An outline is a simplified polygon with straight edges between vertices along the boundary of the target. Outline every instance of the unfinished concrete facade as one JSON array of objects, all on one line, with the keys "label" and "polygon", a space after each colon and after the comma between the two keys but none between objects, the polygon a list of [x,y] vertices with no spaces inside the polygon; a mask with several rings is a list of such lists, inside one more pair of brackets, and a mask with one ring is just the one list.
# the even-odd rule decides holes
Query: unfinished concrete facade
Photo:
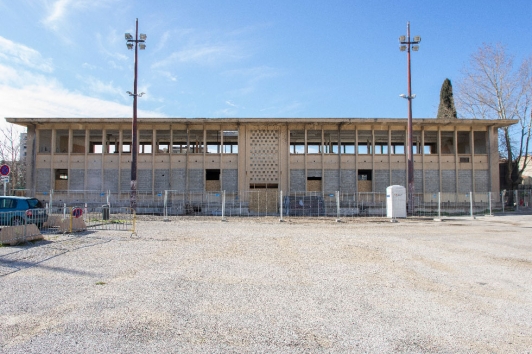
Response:
[{"label": "unfinished concrete facade", "polygon": [[[266,118],[218,118],[208,119],[166,118],[140,118],[138,122],[138,192],[156,194],[166,190],[187,191],[244,191],[257,188],[279,189],[286,193],[312,191],[327,193],[340,192],[384,192],[389,185],[407,185],[407,161],[406,157],[407,119],[317,118],[304,119]],[[36,195],[52,190],[89,191],[109,191],[128,194],[130,186],[131,148],[131,118],[6,118],[9,122],[27,127],[28,168],[27,173],[28,188]],[[498,147],[498,128],[516,123],[510,120],[462,120],[414,119],[413,126],[415,185],[416,193],[436,193],[499,192]]]}]

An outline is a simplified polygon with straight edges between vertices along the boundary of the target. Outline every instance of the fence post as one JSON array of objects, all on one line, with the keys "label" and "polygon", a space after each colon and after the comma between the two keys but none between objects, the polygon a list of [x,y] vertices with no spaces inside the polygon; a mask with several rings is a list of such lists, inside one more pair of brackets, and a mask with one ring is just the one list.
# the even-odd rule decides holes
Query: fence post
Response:
[{"label": "fence post", "polygon": [[163,221],[168,221],[167,207],[168,191],[169,190],[165,190],[164,201],[164,217]]},{"label": "fence post", "polygon": [[337,217],[336,222],[340,222],[340,204],[339,191],[337,191],[335,192],[336,196],[335,195],[336,199],[337,215]]},{"label": "fence post", "polygon": [[63,210],[63,218],[66,218],[66,209],[67,211],[66,203],[64,203]]},{"label": "fence post", "polygon": [[441,192],[438,192],[438,218],[441,219]]},{"label": "fence post", "polygon": [[492,216],[492,203],[491,199],[492,193],[490,192],[488,192],[489,206],[489,216]]},{"label": "fence post", "polygon": [[502,206],[502,212],[505,213],[505,196],[506,190],[503,190],[501,194],[502,204],[501,202]]},{"label": "fence post", "polygon": [[519,205],[518,190],[514,190],[514,199],[515,211],[518,211],[519,209]]},{"label": "fence post", "polygon": [[281,189],[280,192],[280,220],[278,221],[283,222],[283,193]]},{"label": "fence post", "polygon": [[222,192],[222,221],[226,221],[225,216],[225,208],[226,196],[226,192],[224,189]]},{"label": "fence post", "polygon": [[50,190],[49,199],[49,214],[52,214],[52,209],[53,209],[52,205],[53,201],[53,189]]},{"label": "fence post", "polygon": [[109,207],[110,209],[110,196],[111,192],[109,189],[106,197],[106,200],[107,204]]},{"label": "fence post", "polygon": [[474,218],[473,209],[473,194],[471,190],[469,194],[470,204],[470,214],[471,218]]}]

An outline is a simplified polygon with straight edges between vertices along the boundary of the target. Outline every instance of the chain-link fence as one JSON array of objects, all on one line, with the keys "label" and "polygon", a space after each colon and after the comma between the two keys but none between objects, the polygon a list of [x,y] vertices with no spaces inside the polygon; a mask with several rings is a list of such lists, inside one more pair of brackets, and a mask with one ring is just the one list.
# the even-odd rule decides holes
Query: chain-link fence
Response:
[{"label": "chain-link fence", "polygon": [[136,214],[130,207],[110,207],[106,204],[99,207],[89,207],[87,204],[73,207],[61,206],[55,206],[48,204],[46,208],[32,209],[21,211],[0,212],[0,244],[5,245],[12,245],[23,242],[41,239],[48,234],[69,233],[96,230],[103,230],[126,231],[136,235]]},{"label": "chain-link fence", "polygon": [[[146,192],[137,192],[137,203],[136,214],[141,215],[150,215],[168,218],[179,216],[209,216],[232,217],[291,216],[348,218],[368,216],[375,217],[387,217],[387,193],[365,192],[294,192],[286,194],[279,190],[265,188],[237,192],[215,191],[191,191],[187,192],[168,190],[154,193]],[[414,213],[410,216],[428,217],[463,216],[478,215],[519,210],[528,210],[532,205],[532,194],[530,190],[519,190],[515,191],[503,191],[499,194],[485,193],[419,193],[414,196]],[[54,212],[65,207],[81,207],[90,210],[100,210],[104,205],[112,209],[130,207],[130,191],[113,192],[109,191],[48,191],[36,195]]]}]

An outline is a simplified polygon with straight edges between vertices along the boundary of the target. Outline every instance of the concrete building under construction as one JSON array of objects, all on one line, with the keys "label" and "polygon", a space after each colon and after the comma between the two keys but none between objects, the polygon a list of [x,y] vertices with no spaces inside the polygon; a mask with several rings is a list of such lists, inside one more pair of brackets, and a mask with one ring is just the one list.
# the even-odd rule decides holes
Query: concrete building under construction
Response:
[{"label": "concrete building under construction", "polygon": [[[407,119],[361,118],[139,118],[138,123],[138,192],[155,195],[170,190],[185,192],[199,192],[218,191],[235,192],[262,189],[281,190],[285,193],[304,192],[384,192],[389,185],[407,185]],[[130,190],[132,129],[131,118],[6,118],[8,122],[27,127],[27,187],[33,196],[41,196],[49,191],[106,191],[127,196]],[[512,120],[413,119],[414,173],[416,193],[483,193],[488,192],[499,193],[499,172],[498,129],[516,123]]]}]

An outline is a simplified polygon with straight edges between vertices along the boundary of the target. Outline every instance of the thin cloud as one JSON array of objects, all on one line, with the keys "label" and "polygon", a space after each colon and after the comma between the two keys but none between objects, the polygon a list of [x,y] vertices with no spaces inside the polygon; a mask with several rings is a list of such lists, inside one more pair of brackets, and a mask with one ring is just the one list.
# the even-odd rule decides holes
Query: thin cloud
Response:
[{"label": "thin cloud", "polygon": [[16,43],[10,40],[0,36],[0,58],[9,65],[21,65],[30,68],[39,70],[43,72],[52,72],[53,70],[52,60],[43,58],[41,54],[37,51],[24,45]]},{"label": "thin cloud", "polygon": [[51,9],[47,17],[42,20],[43,24],[48,27],[52,28],[53,30],[57,30],[58,22],[62,20],[67,12],[67,8],[72,2],[72,0],[57,0],[51,7]]},{"label": "thin cloud", "polygon": [[[0,117],[127,117],[131,115],[131,102],[123,104],[100,98],[94,97],[78,92],[74,92],[64,88],[55,78],[40,74],[7,66],[0,64],[0,97],[2,97],[2,105],[0,105]],[[118,87],[114,86],[112,82],[107,83],[94,79],[89,79],[90,89],[103,94],[108,93],[123,96],[125,101],[127,95]],[[138,117],[166,117],[162,113],[154,111],[139,110]]]},{"label": "thin cloud", "polygon": [[163,68],[169,66],[171,66],[177,62],[186,63],[209,64],[223,62],[233,60],[237,60],[244,57],[244,56],[240,54],[238,49],[233,46],[227,45],[195,45],[173,53],[166,58],[153,64],[151,68]]},{"label": "thin cloud", "polygon": [[[107,117],[111,118],[118,117],[129,117],[131,114],[131,105],[118,103],[87,96],[80,93],[72,92],[53,85],[47,86],[29,86],[18,89],[2,85],[0,88],[0,95],[5,98],[5,103],[1,106],[2,117]],[[165,117],[165,115],[155,111],[138,110],[139,117]]]},{"label": "thin cloud", "polygon": [[266,79],[279,76],[280,75],[278,70],[274,68],[267,66],[260,66],[256,67],[231,70],[225,71],[220,75],[230,77],[242,77],[246,78],[250,82],[257,82]]},{"label": "thin cloud", "polygon": [[108,82],[104,82],[96,78],[92,77],[87,77],[89,78],[81,79],[84,81],[85,85],[92,94],[99,95],[104,95],[121,96],[125,97],[125,90],[121,88],[114,85],[112,81]]},{"label": "thin cloud", "polygon": [[116,2],[118,0],[55,0],[50,6],[46,6],[46,14],[42,21],[43,25],[49,29],[57,32],[69,21],[68,14],[78,11],[108,6],[112,3]]}]

